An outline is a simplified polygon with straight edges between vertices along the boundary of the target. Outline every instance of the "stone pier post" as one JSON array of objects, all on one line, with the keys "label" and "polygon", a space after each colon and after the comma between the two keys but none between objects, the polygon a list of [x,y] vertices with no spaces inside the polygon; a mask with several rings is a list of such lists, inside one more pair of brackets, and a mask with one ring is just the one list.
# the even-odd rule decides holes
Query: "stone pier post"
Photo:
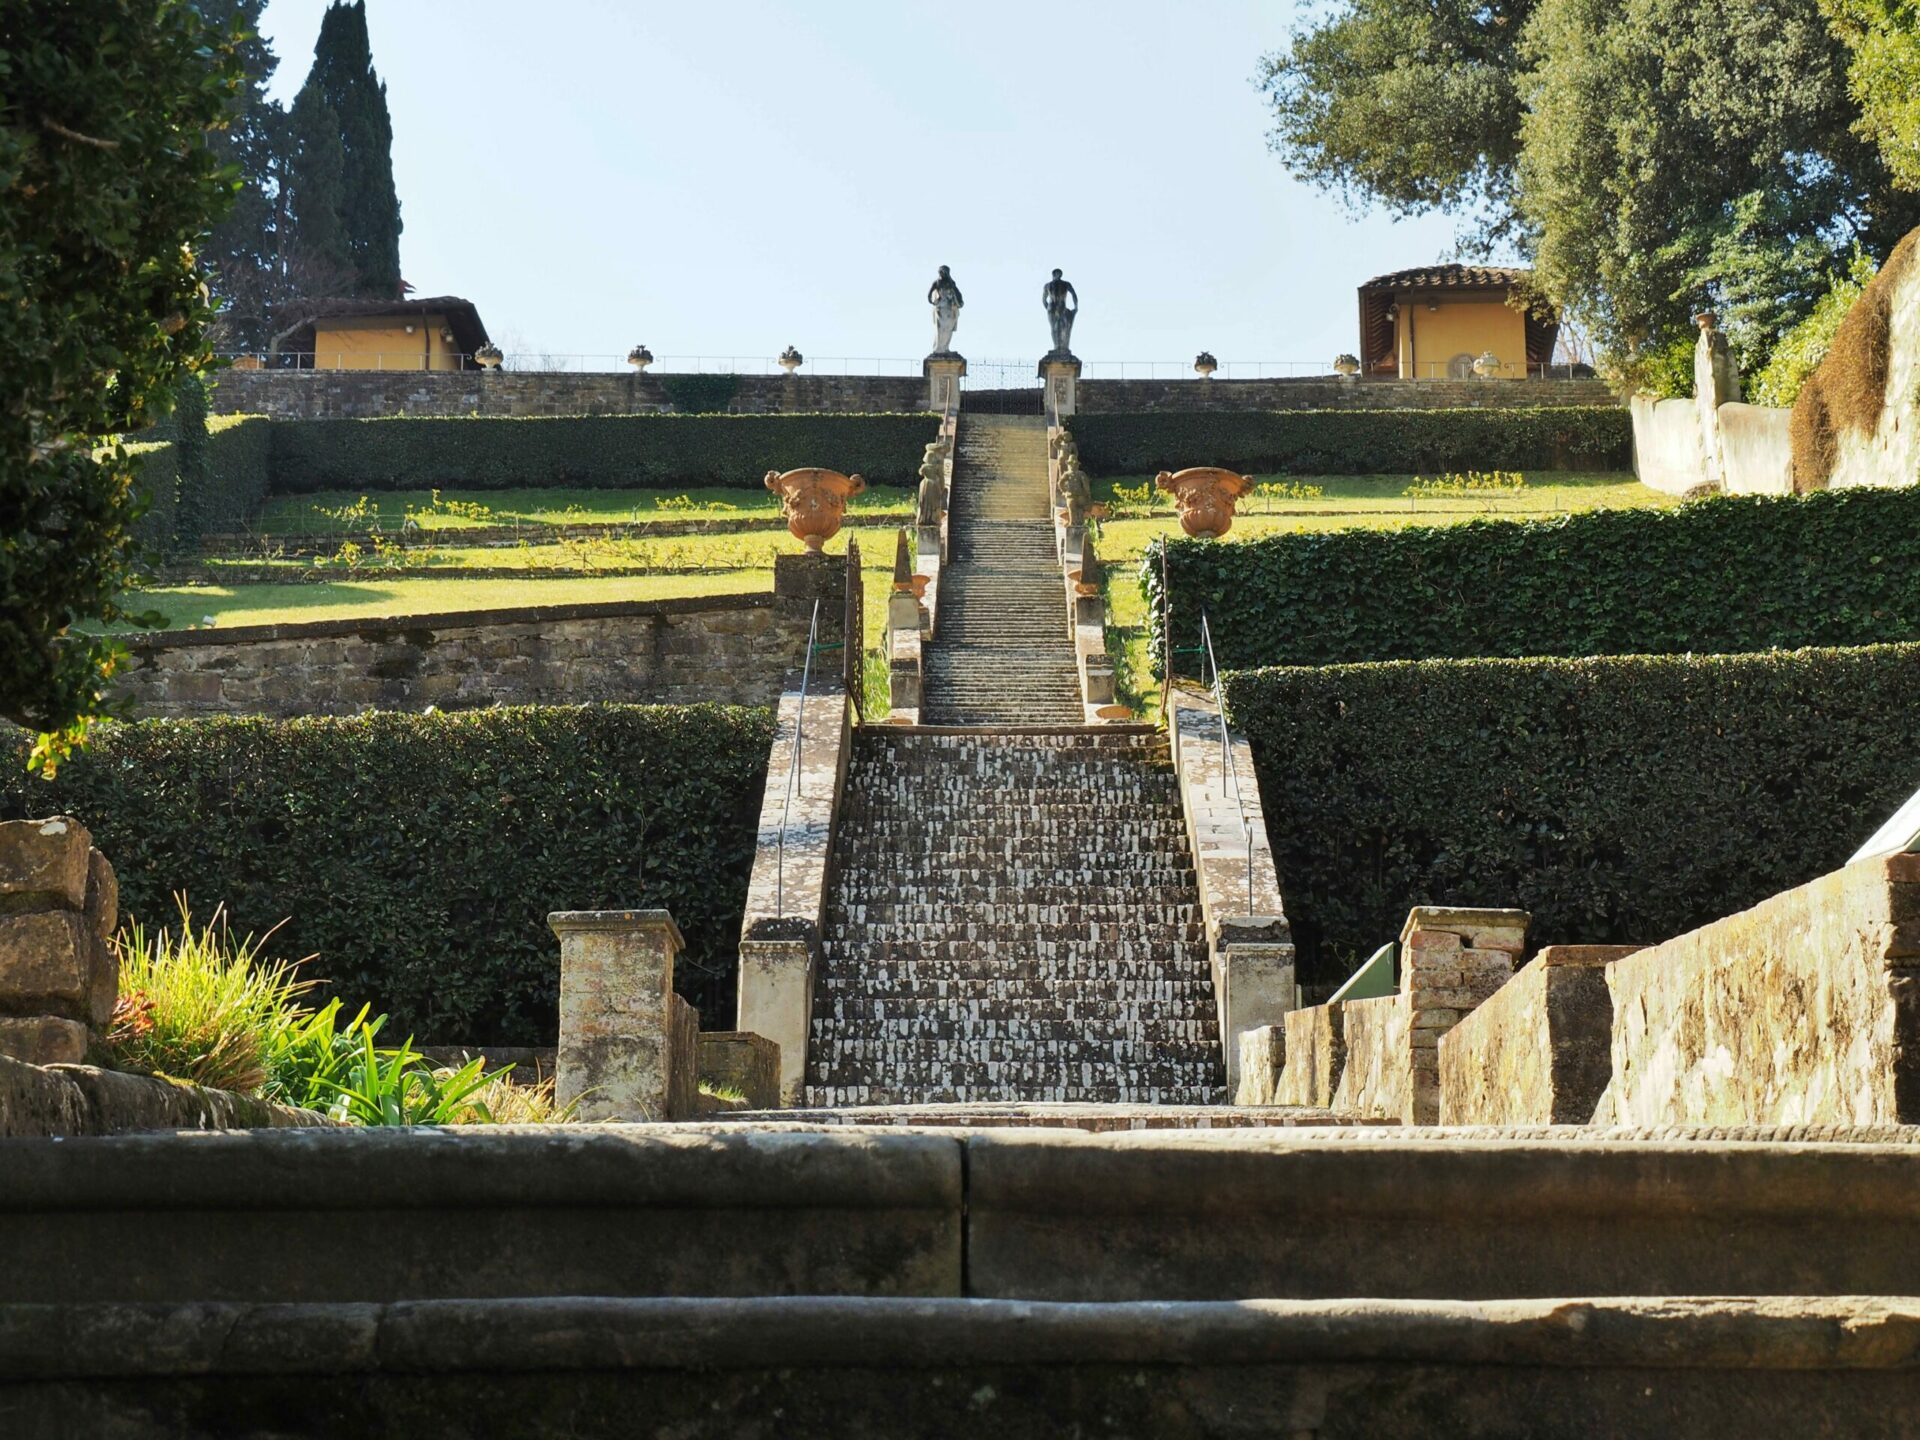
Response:
[{"label": "stone pier post", "polygon": [[928,356],[923,364],[923,371],[928,382],[928,408],[937,414],[958,406],[960,394],[960,379],[968,372],[965,358],[953,351]]},{"label": "stone pier post", "polygon": [[584,1121],[659,1121],[671,1119],[676,1065],[697,1065],[697,1055],[675,1056],[672,968],[684,941],[671,915],[665,910],[553,912],[548,925],[561,942],[561,962],[556,1100],[562,1105],[578,1103],[577,1116]]},{"label": "stone pier post", "polygon": [[1045,412],[1051,422],[1056,423],[1075,414],[1077,381],[1082,364],[1074,357],[1056,358],[1050,356],[1042,359],[1039,372],[1045,383]]}]

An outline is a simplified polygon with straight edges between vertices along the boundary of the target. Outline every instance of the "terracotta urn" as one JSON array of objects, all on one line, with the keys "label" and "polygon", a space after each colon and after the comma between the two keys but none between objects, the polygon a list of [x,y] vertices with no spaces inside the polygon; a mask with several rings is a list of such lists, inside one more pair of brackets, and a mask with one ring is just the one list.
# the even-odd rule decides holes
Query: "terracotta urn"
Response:
[{"label": "terracotta urn", "polygon": [[489,342],[475,350],[473,358],[483,369],[492,370],[498,368],[503,361],[503,354],[497,346]]},{"label": "terracotta urn", "polygon": [[1352,354],[1345,353],[1335,356],[1333,368],[1340,376],[1349,377],[1357,375],[1361,368],[1358,358]]},{"label": "terracotta urn", "polygon": [[808,467],[781,472],[769,471],[765,477],[765,487],[780,498],[790,533],[811,551],[818,552],[841,527],[848,498],[864,492],[866,485],[861,475],[845,475],[825,468]]},{"label": "terracotta urn", "polygon": [[789,344],[776,361],[787,374],[792,375],[804,362],[804,356],[794,347]]},{"label": "terracotta urn", "polygon": [[1501,361],[1495,353],[1490,350],[1481,355],[1472,362],[1473,373],[1480,378],[1489,378],[1499,375],[1501,368]]},{"label": "terracotta urn", "polygon": [[1184,531],[1188,536],[1199,538],[1219,538],[1227,533],[1233,521],[1235,501],[1253,490],[1253,478],[1220,468],[1195,467],[1175,472],[1161,472],[1156,478],[1156,487],[1172,496]]},{"label": "terracotta urn", "polygon": [[655,358],[649,348],[642,344],[634,347],[627,355],[627,362],[638,372],[644,373],[653,362]]}]

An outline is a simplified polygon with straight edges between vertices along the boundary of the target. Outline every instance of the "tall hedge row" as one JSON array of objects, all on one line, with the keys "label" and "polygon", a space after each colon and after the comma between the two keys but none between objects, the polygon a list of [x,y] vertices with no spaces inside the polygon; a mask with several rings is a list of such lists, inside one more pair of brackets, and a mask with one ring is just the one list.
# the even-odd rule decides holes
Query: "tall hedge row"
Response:
[{"label": "tall hedge row", "polygon": [[1230,711],[1253,743],[1267,823],[1307,982],[1338,980],[1377,945],[1396,936],[1410,906],[1423,903],[1519,906],[1533,912],[1535,942],[1659,942],[1837,868],[1920,783],[1913,714],[1920,687],[1920,644],[1739,656],[1450,661],[1257,670],[1227,676]]},{"label": "tall hedge row", "polygon": [[195,548],[204,535],[241,529],[269,492],[272,421],[260,416],[198,417],[177,414],[165,431],[150,432],[160,438],[130,442],[127,448],[138,460],[136,485],[147,505],[135,528],[136,535],[150,551],[162,557]]},{"label": "tall hedge row", "polygon": [[370,714],[351,718],[162,720],[108,728],[51,783],[25,775],[21,756],[1,756],[0,819],[68,812],[85,822],[118,871],[124,909],[152,923],[170,918],[173,892],[184,891],[202,918],[224,901],[238,931],[262,932],[284,919],[270,953],[295,958],[318,953],[309,971],[327,979],[326,991],[391,1013],[395,1039],[412,1032],[426,1042],[554,1043],[559,946],[544,917],[556,909],[667,907],[686,935],[679,988],[702,1007],[708,1028],[732,1024],[732,957],[741,917],[772,725],[765,709],[596,706],[497,709],[459,714]]},{"label": "tall hedge row", "polygon": [[934,416],[917,414],[651,415],[543,418],[395,418],[275,422],[273,491],[280,494],[332,489],[368,491],[433,488],[491,489],[528,487],[637,488],[716,486],[756,489],[767,471],[817,465],[862,475],[872,483],[911,484],[935,428]]},{"label": "tall hedge row", "polygon": [[[1165,551],[1177,647],[1193,646],[1201,612],[1207,612],[1221,666],[1228,668],[1450,657],[1754,651],[1808,645],[1855,645],[1920,639],[1920,489],[1854,490],[1795,497],[1727,497],[1666,509],[1607,510],[1532,522],[1478,521],[1452,526],[1284,534],[1241,543],[1176,540]],[[1155,656],[1161,655],[1161,557],[1156,547],[1145,560]]]},{"label": "tall hedge row", "polygon": [[1103,476],[1142,474],[1205,465],[1259,473],[1302,474],[1394,474],[1447,471],[1625,466],[1631,453],[1630,413],[1616,405],[1575,407],[1401,410],[1121,413],[1081,414],[1070,422],[1085,466]]}]

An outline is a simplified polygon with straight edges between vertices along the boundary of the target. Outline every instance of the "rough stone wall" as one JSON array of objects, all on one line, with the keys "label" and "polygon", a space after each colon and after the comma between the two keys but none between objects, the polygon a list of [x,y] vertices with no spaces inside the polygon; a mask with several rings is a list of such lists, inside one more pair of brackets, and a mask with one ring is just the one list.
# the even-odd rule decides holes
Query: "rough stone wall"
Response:
[{"label": "rough stone wall", "polygon": [[35,1065],[79,1062],[94,1038],[110,1021],[119,996],[119,959],[110,942],[118,922],[118,885],[112,866],[92,844],[87,828],[69,816],[48,817],[0,823],[0,1055]]},{"label": "rough stone wall", "polygon": [[1546,407],[1616,404],[1618,400],[1602,380],[1492,381],[1411,380],[1345,381],[1335,377],[1247,380],[1191,379],[1080,380],[1077,387],[1076,408],[1080,413],[1123,412],[1348,409],[1427,409]]},{"label": "rough stone wall", "polygon": [[315,1112],[276,1105],[247,1096],[149,1076],[119,1073],[77,1064],[34,1065],[0,1056],[0,1138],[91,1136],[143,1131],[227,1130],[323,1127],[333,1123]]},{"label": "rough stone wall", "polygon": [[1411,1072],[1409,1046],[1409,1021],[1412,1016],[1403,994],[1342,1003],[1347,1060],[1332,1098],[1332,1108],[1343,1115],[1400,1119],[1410,1104]]},{"label": "rough stone wall", "polygon": [[350,714],[369,709],[475,708],[498,704],[613,702],[770,704],[777,699],[785,671],[802,663],[812,602],[795,597],[751,594],[233,628],[141,636],[132,643],[133,662],[116,680],[116,696],[131,700],[137,716]]},{"label": "rough stone wall", "polygon": [[1283,1072],[1274,1089],[1272,1103],[1329,1108],[1346,1062],[1342,1006],[1321,1005],[1294,1010],[1284,1016]]},{"label": "rough stone wall", "polygon": [[1612,1006],[1603,966],[1637,951],[1633,946],[1555,946],[1547,948],[1440,1040],[1441,1123],[1488,1125],[1584,1124],[1589,1122],[1609,1080]]},{"label": "rough stone wall", "polygon": [[[1880,403],[1870,427],[1852,428],[1836,415],[1832,470],[1826,481],[1830,487],[1907,485],[1920,483],[1920,230],[1909,235],[1888,262],[1874,285],[1885,291],[1876,298],[1884,313],[1884,360],[1874,367],[1883,377]],[[1840,410],[1839,396],[1829,399]]]},{"label": "rough stone wall", "polygon": [[1613,1004],[1611,1083],[1595,1117],[1616,1124],[1855,1124],[1920,1122],[1920,854],[1861,861],[1749,909],[1612,964],[1606,971]]},{"label": "rough stone wall", "polygon": [[[402,415],[431,417],[616,415],[671,411],[674,407],[656,375],[606,373],[474,371],[436,373],[358,370],[230,370],[220,374],[209,401],[214,413],[262,414],[283,419],[362,418]],[[913,413],[927,409],[927,382],[922,377],[822,376],[739,376],[729,413]]]}]

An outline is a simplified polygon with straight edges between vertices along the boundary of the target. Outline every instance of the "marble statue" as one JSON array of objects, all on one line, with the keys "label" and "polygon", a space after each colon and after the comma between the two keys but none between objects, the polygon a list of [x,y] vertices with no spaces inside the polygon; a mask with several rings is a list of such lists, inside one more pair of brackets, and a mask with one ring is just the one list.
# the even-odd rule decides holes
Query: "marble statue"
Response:
[{"label": "marble statue", "polygon": [[960,290],[951,277],[949,266],[939,265],[938,276],[929,289],[927,300],[933,305],[936,331],[934,354],[950,354],[953,334],[956,328],[959,312],[965,303]]},{"label": "marble statue", "polygon": [[1052,278],[1043,288],[1043,303],[1047,313],[1052,339],[1052,354],[1062,356],[1070,354],[1070,334],[1078,309],[1077,293],[1072,285],[1064,280],[1062,270],[1057,268],[1052,271]]}]

